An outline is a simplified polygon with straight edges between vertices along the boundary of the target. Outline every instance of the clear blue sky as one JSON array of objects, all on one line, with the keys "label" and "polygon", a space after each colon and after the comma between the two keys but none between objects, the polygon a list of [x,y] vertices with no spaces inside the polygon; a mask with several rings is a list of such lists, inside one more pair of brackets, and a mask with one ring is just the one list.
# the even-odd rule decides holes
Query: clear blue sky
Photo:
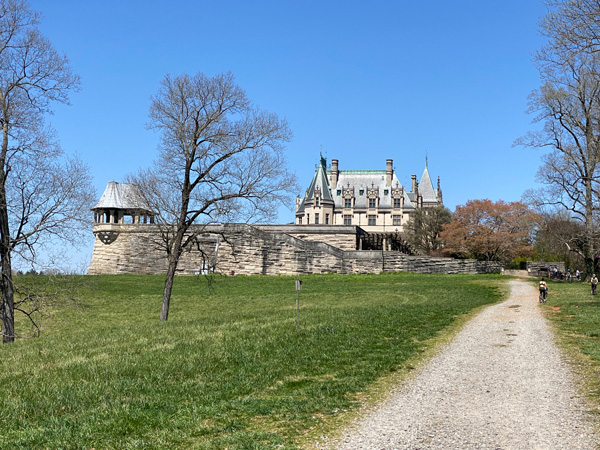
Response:
[{"label": "clear blue sky", "polygon": [[[514,140],[533,128],[530,115],[526,115],[528,93],[539,86],[539,77],[532,63],[532,54],[542,43],[536,23],[545,10],[542,0],[505,0],[501,2],[476,0],[384,1],[334,1],[74,0],[31,0],[32,7],[44,14],[40,28],[58,50],[69,56],[74,71],[82,77],[82,90],[72,95],[72,106],[58,106],[50,119],[66,152],[78,152],[92,170],[99,196],[109,180],[122,181],[125,175],[147,165],[155,158],[158,135],[145,129],[150,101],[164,75],[203,72],[209,76],[230,70],[255,104],[287,119],[295,136],[287,147],[289,166],[295,171],[303,191],[309,184],[322,147],[327,159],[338,158],[340,169],[385,169],[385,159],[392,158],[400,181],[407,186],[413,173],[421,177],[427,153],[431,178],[441,177],[445,205],[452,209],[470,199],[519,200],[524,190],[534,186],[541,152],[511,146]],[[281,209],[280,223],[293,222],[293,212]],[[94,238],[90,237],[90,246],[82,253],[89,259]]]}]

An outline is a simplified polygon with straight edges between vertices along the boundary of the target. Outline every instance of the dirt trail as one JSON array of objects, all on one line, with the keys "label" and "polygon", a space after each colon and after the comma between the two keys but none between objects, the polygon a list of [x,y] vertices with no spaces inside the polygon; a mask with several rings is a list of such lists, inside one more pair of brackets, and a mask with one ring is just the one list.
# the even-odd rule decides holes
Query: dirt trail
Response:
[{"label": "dirt trail", "polygon": [[539,307],[535,288],[523,281],[510,281],[511,295],[507,301],[487,308],[466,325],[449,346],[423,368],[415,379],[376,410],[351,426],[343,436],[337,449],[520,449],[597,449],[600,440],[594,433],[591,418],[585,411],[585,403],[576,393],[570,369],[562,359]]}]

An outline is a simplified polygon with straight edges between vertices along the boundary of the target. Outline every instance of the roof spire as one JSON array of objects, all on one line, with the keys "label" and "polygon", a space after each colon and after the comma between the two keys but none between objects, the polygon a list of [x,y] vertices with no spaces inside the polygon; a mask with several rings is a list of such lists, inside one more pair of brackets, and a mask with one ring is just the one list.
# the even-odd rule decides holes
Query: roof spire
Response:
[{"label": "roof spire", "polygon": [[428,167],[428,155],[426,150],[425,162],[426,166],[426,170]]},{"label": "roof spire", "polygon": [[327,168],[327,161],[325,157],[323,157],[323,153],[322,152],[323,148],[321,144],[320,159],[320,163],[324,170],[328,169]]}]

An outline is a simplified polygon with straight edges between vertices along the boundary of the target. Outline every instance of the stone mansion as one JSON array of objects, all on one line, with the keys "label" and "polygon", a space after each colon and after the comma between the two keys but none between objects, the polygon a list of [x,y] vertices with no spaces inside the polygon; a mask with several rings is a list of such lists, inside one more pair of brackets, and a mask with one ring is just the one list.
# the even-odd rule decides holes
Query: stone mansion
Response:
[{"label": "stone mansion", "polygon": [[[390,159],[385,171],[338,171],[338,160],[332,160],[332,169],[328,172],[323,158],[304,199],[298,201],[297,224],[280,225],[216,224],[196,224],[189,230],[194,242],[182,253],[178,268],[178,274],[219,273],[229,275],[297,275],[313,273],[377,273],[395,271],[407,271],[427,273],[478,273],[500,271],[498,263],[411,255],[401,236],[402,226],[416,209],[442,204],[441,191],[433,189],[426,166],[420,185],[413,175],[412,190],[408,193],[398,182]],[[141,202],[135,185],[111,181],[93,210],[94,249],[87,274],[152,273],[167,273],[167,254],[160,247],[164,232],[153,213]]]},{"label": "stone mansion", "polygon": [[339,170],[338,159],[332,159],[330,170],[326,166],[326,160],[321,156],[320,164],[316,168],[314,176],[304,198],[298,197],[296,201],[296,225],[349,225],[358,226],[368,233],[389,235],[402,233],[403,227],[417,208],[425,208],[443,205],[439,177],[437,183],[437,189],[434,189],[427,165],[419,182],[416,175],[412,175],[412,185],[410,191],[400,184],[395,172],[392,159],[386,159],[386,170]]}]

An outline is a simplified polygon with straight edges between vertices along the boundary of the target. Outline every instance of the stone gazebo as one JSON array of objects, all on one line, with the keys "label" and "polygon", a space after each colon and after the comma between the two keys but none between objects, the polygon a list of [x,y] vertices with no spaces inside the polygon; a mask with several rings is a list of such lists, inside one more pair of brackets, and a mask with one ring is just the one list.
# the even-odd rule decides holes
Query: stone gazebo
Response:
[{"label": "stone gazebo", "polygon": [[111,244],[118,236],[121,224],[154,224],[154,215],[145,205],[135,185],[128,183],[118,183],[110,180],[100,200],[92,210],[94,213],[94,234],[105,244]]}]

